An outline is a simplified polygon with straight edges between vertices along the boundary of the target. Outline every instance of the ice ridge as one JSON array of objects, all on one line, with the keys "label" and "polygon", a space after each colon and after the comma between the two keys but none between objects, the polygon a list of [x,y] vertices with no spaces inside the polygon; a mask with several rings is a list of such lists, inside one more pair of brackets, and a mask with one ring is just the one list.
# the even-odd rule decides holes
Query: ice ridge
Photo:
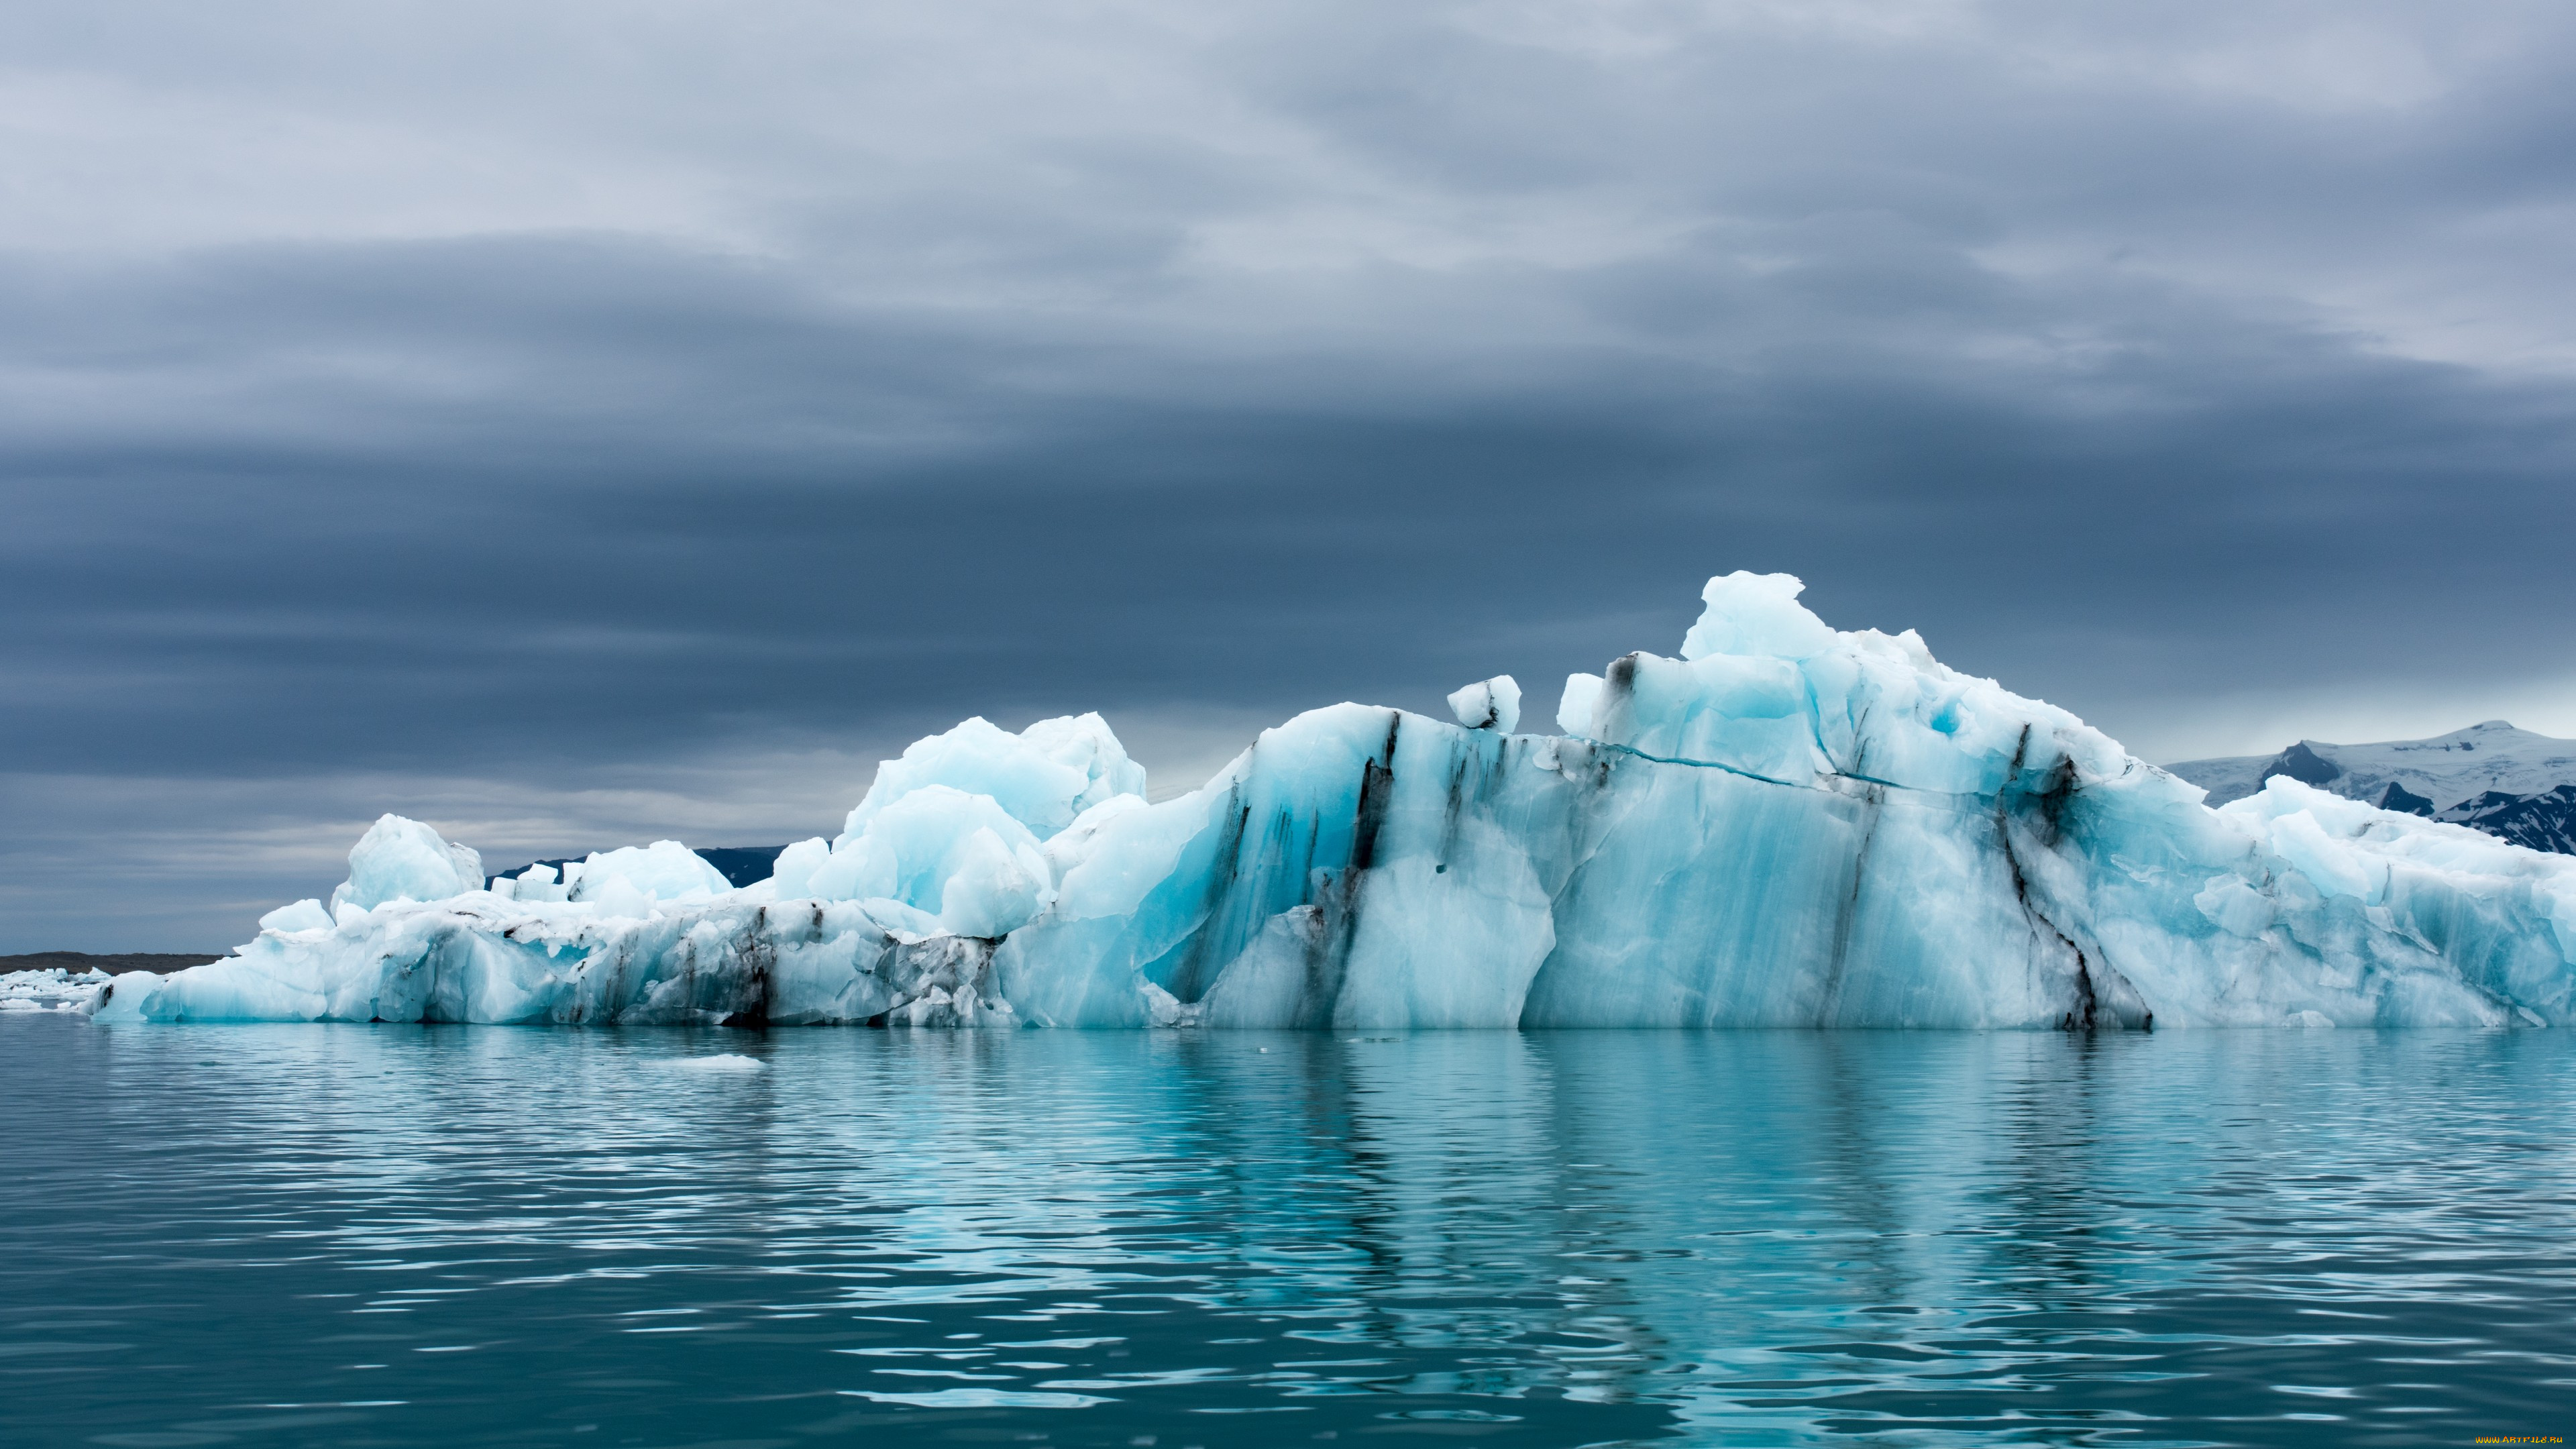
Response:
[{"label": "ice ridge", "polygon": [[838,836],[788,846],[769,878],[740,888],[674,841],[531,870],[481,886],[473,853],[397,816],[368,830],[334,899],[281,907],[232,958],[163,977],[132,973],[97,989],[101,1019],[1386,1028],[1591,1026],[2061,1028],[2295,1025],[2565,1026],[2576,1015],[2576,862],[2276,777],[2221,809],[2064,711],[1942,666],[1914,633],[1836,632],[1800,604],[1796,578],[1738,573],[1711,580],[1678,658],[1635,653],[1566,682],[1552,735],[1516,734],[1520,687],[1499,675],[1450,696],[1457,723],[1349,703],[1311,711],[1269,731],[1198,791],[1149,805],[1144,775],[1097,714],[1043,721],[1015,734],[973,719],[888,761]]}]

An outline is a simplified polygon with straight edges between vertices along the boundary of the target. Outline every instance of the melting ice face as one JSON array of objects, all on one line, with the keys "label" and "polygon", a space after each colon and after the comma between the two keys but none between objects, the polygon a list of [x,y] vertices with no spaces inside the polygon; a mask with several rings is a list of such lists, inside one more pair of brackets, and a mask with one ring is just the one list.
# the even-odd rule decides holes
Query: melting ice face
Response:
[{"label": "melting ice face", "polygon": [[95,1003],[102,1018],[1264,1027],[2502,1025],[2576,1023],[2576,862],[2319,792],[2284,776],[2221,810],[2065,712],[1943,667],[1914,633],[1836,632],[1799,603],[1796,578],[1738,573],[1711,580],[1678,659],[1638,653],[1566,682],[1552,735],[1517,735],[1520,688],[1501,675],[1450,696],[1458,723],[1344,703],[1275,727],[1198,791],[1159,804],[1100,716],[1045,720],[1016,735],[975,718],[886,762],[838,837],[789,846],[770,879],[738,889],[675,841],[484,884],[475,853],[392,815],[362,838],[334,900],[281,907],[232,959],[165,977],[124,976]]}]

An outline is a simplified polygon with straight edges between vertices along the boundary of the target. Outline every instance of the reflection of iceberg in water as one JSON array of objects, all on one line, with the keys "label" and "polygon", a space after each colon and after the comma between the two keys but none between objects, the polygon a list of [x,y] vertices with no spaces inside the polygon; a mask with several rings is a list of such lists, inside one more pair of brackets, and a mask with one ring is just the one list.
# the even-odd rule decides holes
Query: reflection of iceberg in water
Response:
[{"label": "reflection of iceberg in water", "polygon": [[[262,1265],[245,1294],[273,1294],[296,1342],[381,1334],[366,1359],[408,1359],[499,1422],[537,1400],[551,1413],[585,1374],[664,1381],[654,1411],[698,1405],[733,1422],[663,1426],[662,1439],[763,1437],[817,1417],[810,1395],[979,1391],[1088,1397],[1081,1430],[1115,1444],[1214,1408],[1293,1410],[1297,1444],[1414,1414],[1515,1416],[1555,1445],[1644,1438],[1673,1423],[1775,1443],[1878,1431],[1913,1442],[1970,1443],[2004,1425],[2040,1444],[2121,1422],[2147,1442],[2290,1442],[2276,1383],[2377,1390],[2393,1355],[2457,1413],[2536,1412],[2551,1389],[2499,1344],[2544,1344],[2574,1304],[2554,1258],[2576,1221],[2576,1174],[2545,1146],[2576,1104],[2563,1034],[1422,1033],[1369,1041],[1324,1034],[773,1034],[768,1037],[249,1029],[105,1035],[123,1077],[163,1089],[108,1097],[94,1131],[38,1146],[48,1183],[86,1172],[154,1197],[104,1219],[64,1198],[28,1240],[60,1246],[84,1295],[137,1312],[115,1275],[167,1272],[136,1226],[222,1231],[201,1256]],[[225,1360],[178,1351],[231,1318],[172,1328],[156,1392]],[[439,1360],[412,1347],[520,1339],[543,1323],[548,1351]],[[757,1053],[767,1071],[709,1074],[682,1064],[726,1049]],[[2437,1205],[2495,1203],[2492,1222]]]},{"label": "reflection of iceberg in water", "polygon": [[2543,1025],[2576,1023],[2576,862],[2318,792],[2284,776],[2221,811],[2068,714],[1941,666],[1914,634],[1836,633],[1797,603],[1794,578],[1737,574],[1714,580],[1678,660],[1636,653],[1567,683],[1553,736],[1514,735],[1520,691],[1499,676],[1453,695],[1460,725],[1345,703],[1274,728],[1198,792],[1148,805],[1143,776],[1098,715],[1044,721],[1015,736],[975,719],[888,762],[838,838],[789,846],[769,880],[739,889],[673,841],[482,884],[475,853],[394,816],[367,833],[335,898],[281,908],[236,958],[174,976],[120,982],[101,1014],[124,1018],[1279,1027],[1752,1026]]}]

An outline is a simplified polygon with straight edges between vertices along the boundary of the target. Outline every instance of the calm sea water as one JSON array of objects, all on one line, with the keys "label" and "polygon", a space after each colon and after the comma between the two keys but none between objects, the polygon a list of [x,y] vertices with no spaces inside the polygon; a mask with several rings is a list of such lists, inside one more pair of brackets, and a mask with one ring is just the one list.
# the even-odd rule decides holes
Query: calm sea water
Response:
[{"label": "calm sea water", "polygon": [[1358,1444],[2464,1444],[2483,1434],[2576,1434],[2576,1033],[2170,1033],[2148,1037],[1855,1033],[1342,1035],[588,1031],[344,1026],[101,1028],[73,1018],[0,1017],[0,1436],[13,1443],[128,1446],[1009,1444],[1207,1446]]}]

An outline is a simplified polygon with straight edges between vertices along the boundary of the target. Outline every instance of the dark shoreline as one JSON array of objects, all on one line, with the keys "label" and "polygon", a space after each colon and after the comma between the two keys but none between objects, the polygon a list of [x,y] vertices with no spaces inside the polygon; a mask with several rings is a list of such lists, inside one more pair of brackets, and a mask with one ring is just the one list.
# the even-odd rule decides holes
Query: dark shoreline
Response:
[{"label": "dark shoreline", "polygon": [[0,973],[28,970],[63,969],[77,974],[94,968],[112,975],[135,971],[169,972],[222,959],[225,954],[151,953],[96,954],[70,951],[49,951],[0,956]]}]

